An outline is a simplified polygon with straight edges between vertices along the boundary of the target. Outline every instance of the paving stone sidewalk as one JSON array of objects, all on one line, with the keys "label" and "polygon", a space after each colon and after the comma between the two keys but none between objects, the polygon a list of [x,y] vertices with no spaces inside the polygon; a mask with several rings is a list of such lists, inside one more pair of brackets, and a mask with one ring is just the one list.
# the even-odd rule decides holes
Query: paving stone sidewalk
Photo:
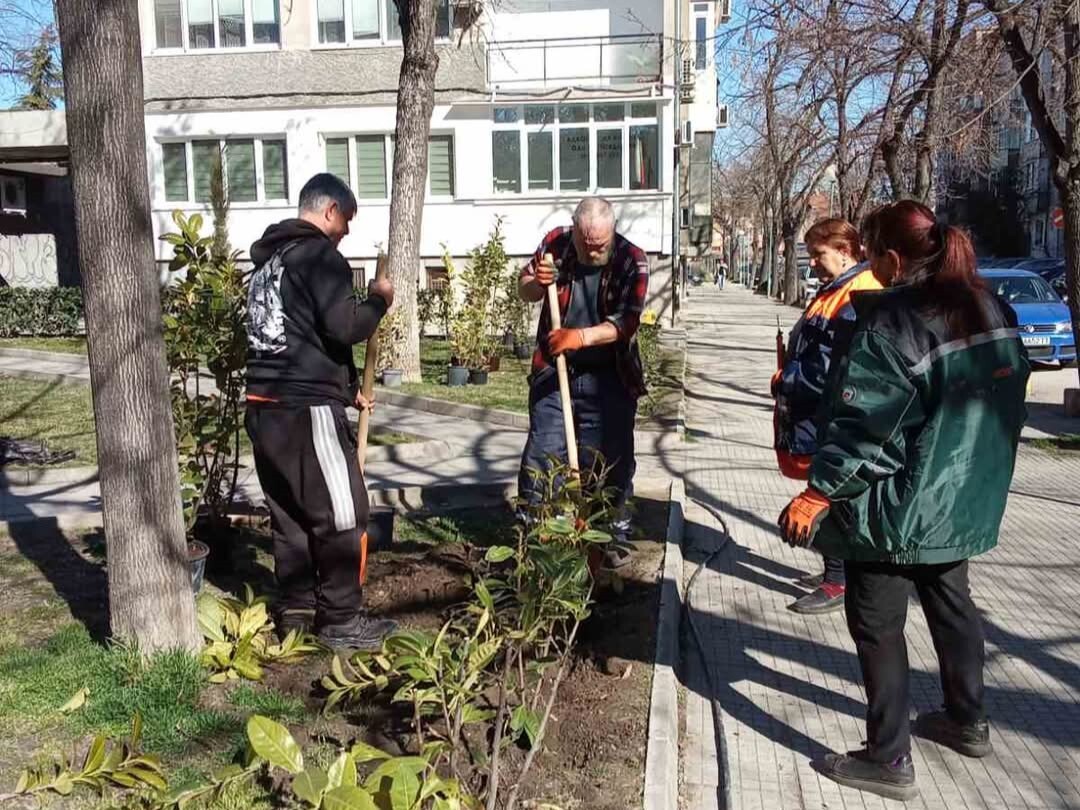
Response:
[{"label": "paving stone sidewalk", "polygon": [[[373,461],[367,465],[366,478],[369,489],[375,491],[407,488],[496,484],[515,481],[526,436],[525,430],[499,425],[493,425],[379,403],[372,420],[372,426],[448,442],[455,450],[451,458]],[[75,520],[100,513],[100,492],[96,481],[75,481],[66,483],[0,488],[0,521],[63,516]],[[85,358],[35,352],[36,357],[0,356],[0,375],[48,376],[60,383],[89,383]],[[636,437],[639,470],[637,480],[644,485],[656,485],[672,477],[674,468],[667,461],[669,447],[681,445],[680,438],[673,433],[638,431]],[[241,495],[254,503],[261,503],[261,494],[252,470],[243,470],[240,477]]]},{"label": "paving stone sidewalk", "polygon": [[[778,313],[788,330],[799,313],[730,285],[727,291],[695,289],[685,312],[689,343],[688,436],[684,464],[688,498],[687,577],[722,540],[715,511],[723,515],[734,541],[700,574],[691,594],[691,616],[705,637],[706,673],[688,635],[684,639],[686,715],[681,788],[685,810],[704,810],[724,806],[711,699],[717,697],[731,772],[727,792],[730,810],[842,808],[1080,808],[1080,485],[1080,458],[1050,454],[1031,441],[1069,426],[1051,417],[1061,404],[1032,403],[1032,428],[1025,431],[999,548],[972,563],[973,596],[982,611],[987,635],[986,699],[993,726],[994,755],[971,761],[928,742],[917,741],[913,753],[922,797],[904,805],[840,787],[816,774],[808,763],[825,752],[860,748],[864,739],[864,696],[856,657],[842,614],[804,618],[785,609],[802,591],[793,580],[821,565],[812,553],[788,548],[777,539],[776,515],[801,487],[778,476],[771,447],[771,404],[767,383],[775,366],[774,339]],[[907,638],[912,675],[912,712],[940,707],[937,663],[922,611],[913,600],[908,613]]]}]

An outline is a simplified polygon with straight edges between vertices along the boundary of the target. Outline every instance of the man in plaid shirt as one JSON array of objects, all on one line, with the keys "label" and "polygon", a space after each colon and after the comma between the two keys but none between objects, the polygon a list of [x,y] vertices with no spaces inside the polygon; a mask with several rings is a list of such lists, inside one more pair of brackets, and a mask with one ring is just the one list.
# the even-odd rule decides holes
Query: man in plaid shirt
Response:
[{"label": "man in plaid shirt", "polygon": [[[581,467],[590,470],[599,451],[610,470],[606,484],[619,492],[615,506],[619,517],[612,526],[616,541],[607,555],[607,563],[615,568],[627,560],[625,545],[630,526],[624,505],[631,494],[634,470],[634,429],[637,400],[646,390],[636,335],[650,281],[647,254],[615,231],[615,216],[610,202],[591,196],[578,204],[571,227],[558,227],[547,234],[520,276],[519,291],[523,301],[543,302],[530,378],[530,428],[519,475],[519,495],[532,502],[542,497],[529,470],[546,470],[552,457],[567,458],[562,409],[554,358],[566,355]],[[563,328],[552,331],[545,287],[556,284]]]}]

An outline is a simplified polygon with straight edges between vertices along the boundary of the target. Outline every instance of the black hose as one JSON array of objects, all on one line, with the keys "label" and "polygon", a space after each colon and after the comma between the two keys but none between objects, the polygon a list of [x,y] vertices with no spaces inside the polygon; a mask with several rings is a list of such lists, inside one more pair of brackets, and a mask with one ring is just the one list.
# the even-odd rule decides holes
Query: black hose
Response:
[{"label": "black hose", "polygon": [[720,810],[729,810],[731,806],[731,791],[730,764],[723,722],[723,709],[719,699],[720,690],[705,655],[704,643],[699,629],[694,619],[695,614],[692,605],[693,590],[698,576],[717,557],[727,549],[733,539],[722,514],[714,508],[695,499],[689,499],[707,511],[719,522],[722,529],[722,537],[717,547],[713,549],[697,567],[687,584],[685,607],[690,628],[707,681],[712,694],[712,710],[721,794]]}]

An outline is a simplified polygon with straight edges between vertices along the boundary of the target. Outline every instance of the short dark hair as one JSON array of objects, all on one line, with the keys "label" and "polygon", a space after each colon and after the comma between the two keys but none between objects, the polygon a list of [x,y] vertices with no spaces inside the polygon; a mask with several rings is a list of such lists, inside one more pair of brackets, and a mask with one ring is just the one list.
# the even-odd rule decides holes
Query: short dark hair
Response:
[{"label": "short dark hair", "polygon": [[345,216],[350,217],[357,212],[357,199],[347,184],[334,174],[328,173],[321,173],[315,175],[305,184],[300,193],[299,200],[299,212],[321,212],[330,203],[334,201]]}]

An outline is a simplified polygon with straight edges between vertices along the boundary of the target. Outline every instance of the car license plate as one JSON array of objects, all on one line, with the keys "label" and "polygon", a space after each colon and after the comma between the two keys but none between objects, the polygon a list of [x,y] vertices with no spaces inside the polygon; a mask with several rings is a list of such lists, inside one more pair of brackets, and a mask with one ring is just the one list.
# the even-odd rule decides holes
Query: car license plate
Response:
[{"label": "car license plate", "polygon": [[1050,338],[1043,336],[1022,336],[1022,341],[1025,346],[1050,346]]}]

